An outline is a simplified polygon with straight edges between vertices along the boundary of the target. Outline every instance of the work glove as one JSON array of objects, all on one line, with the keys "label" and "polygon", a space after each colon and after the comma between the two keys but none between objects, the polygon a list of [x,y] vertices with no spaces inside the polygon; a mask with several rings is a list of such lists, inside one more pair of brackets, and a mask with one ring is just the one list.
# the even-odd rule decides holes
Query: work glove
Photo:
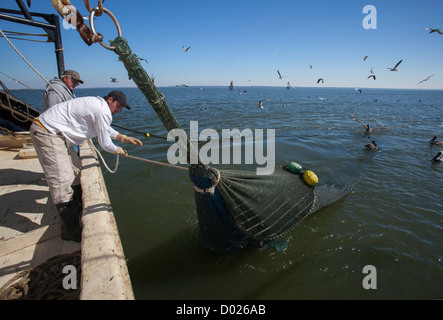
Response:
[{"label": "work glove", "polygon": [[129,137],[125,135],[121,135],[120,141],[123,143],[128,143],[139,146],[142,146],[142,142],[138,139],[131,137]]},{"label": "work glove", "polygon": [[117,150],[113,153],[118,155],[127,156],[128,154],[128,152],[124,149],[118,146],[117,145]]}]

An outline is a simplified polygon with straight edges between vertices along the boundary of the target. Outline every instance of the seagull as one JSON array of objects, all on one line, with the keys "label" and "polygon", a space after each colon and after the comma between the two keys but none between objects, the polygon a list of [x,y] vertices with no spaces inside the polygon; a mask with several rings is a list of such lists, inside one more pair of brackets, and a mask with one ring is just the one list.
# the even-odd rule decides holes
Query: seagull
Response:
[{"label": "seagull", "polygon": [[443,142],[441,141],[436,140],[437,138],[437,136],[434,136],[428,143],[431,145],[436,145],[440,146],[443,145]]},{"label": "seagull", "polygon": [[258,108],[263,108],[263,100],[259,100],[261,101],[257,102],[258,106]]},{"label": "seagull", "polygon": [[136,58],[142,61],[147,61],[145,62],[149,64],[147,60],[148,59],[138,57]]},{"label": "seagull", "polygon": [[184,47],[186,46],[182,46],[183,50],[186,52],[188,52],[190,48],[190,46],[186,48]]},{"label": "seagull", "polygon": [[287,77],[285,76],[281,76],[281,74],[279,70],[277,70],[278,76],[279,74],[279,79],[281,80],[282,79]]},{"label": "seagull", "polygon": [[365,56],[363,61],[367,60],[367,59],[371,57],[369,56]]},{"label": "seagull", "polygon": [[375,151],[379,150],[379,148],[375,141],[372,141],[372,143],[369,143],[364,145],[367,150]]},{"label": "seagull", "polygon": [[423,82],[428,81],[431,77],[435,75],[434,73],[433,75],[429,76],[425,79],[419,82],[418,84],[422,83]]},{"label": "seagull", "polygon": [[357,121],[362,124],[365,128],[364,135],[370,138],[371,134],[373,130],[382,129],[388,129],[393,127],[384,127],[370,128],[369,124],[366,125],[362,122],[353,114],[352,114],[356,121]]},{"label": "seagull", "polygon": [[322,78],[321,78],[317,80],[317,84],[320,82],[324,83],[324,79]]},{"label": "seagull", "polygon": [[370,77],[369,75],[367,79],[372,78],[375,80],[376,80],[376,76],[374,75],[370,75]]},{"label": "seagull", "polygon": [[205,110],[208,108],[206,106],[202,106],[200,110],[200,111]]},{"label": "seagull", "polygon": [[242,90],[241,92],[238,88],[238,94],[240,95],[247,92],[247,90]]},{"label": "seagull", "polygon": [[357,88],[354,89],[357,90],[361,93],[362,93],[361,89]]},{"label": "seagull", "polygon": [[118,78],[115,78],[111,77],[111,82],[118,82],[119,81]]},{"label": "seagull", "polygon": [[310,67],[311,70],[313,68],[311,64]]},{"label": "seagull", "polygon": [[279,55],[279,51],[275,50],[274,53],[274,54]]},{"label": "seagull", "polygon": [[372,75],[374,73],[373,68],[372,66],[370,72]]},{"label": "seagull", "polygon": [[397,68],[400,64],[402,61],[401,59],[394,67],[395,68],[388,68],[390,67],[386,68],[391,70],[389,71],[398,71]]},{"label": "seagull", "polygon": [[443,34],[443,33],[440,29],[426,28],[424,29],[426,30],[430,30],[429,34],[430,33],[436,32],[440,34]]},{"label": "seagull", "polygon": [[439,151],[431,160],[431,161],[436,162],[443,162],[443,151]]}]

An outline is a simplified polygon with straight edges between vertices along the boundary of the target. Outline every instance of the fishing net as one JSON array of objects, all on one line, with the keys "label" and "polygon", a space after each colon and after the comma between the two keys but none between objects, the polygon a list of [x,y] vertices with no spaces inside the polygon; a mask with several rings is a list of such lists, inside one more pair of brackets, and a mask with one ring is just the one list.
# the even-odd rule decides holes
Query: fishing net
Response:
[{"label": "fishing net", "polygon": [[[305,182],[301,174],[295,174],[289,171],[284,167],[276,167],[272,175],[258,175],[254,172],[229,170],[219,171],[206,165],[198,158],[198,164],[189,164],[189,176],[195,190],[195,198],[201,238],[204,246],[210,249],[218,251],[229,251],[241,249],[251,244],[257,244],[261,246],[284,235],[304,220],[311,214],[322,207],[338,200],[350,191],[350,186],[325,185],[317,187],[312,187]],[[164,96],[155,86],[124,38],[118,36],[111,44],[128,71],[129,78],[133,80],[144,95],[168,131],[181,128],[168,106]],[[188,162],[194,150],[188,140],[186,149]]]}]

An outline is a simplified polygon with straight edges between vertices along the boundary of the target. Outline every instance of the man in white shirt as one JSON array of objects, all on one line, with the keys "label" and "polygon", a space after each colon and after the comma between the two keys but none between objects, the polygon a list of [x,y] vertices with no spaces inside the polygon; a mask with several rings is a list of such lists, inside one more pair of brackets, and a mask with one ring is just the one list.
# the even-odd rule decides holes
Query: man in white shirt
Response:
[{"label": "man in white shirt", "polygon": [[124,143],[129,143],[139,146],[143,145],[140,140],[119,133],[111,127],[112,115],[119,113],[124,107],[129,108],[126,97],[122,91],[113,91],[104,97],[85,97],[72,99],[55,105],[35,119],[30,129],[31,137],[48,185],[53,203],[56,207],[61,219],[62,229],[62,239],[81,242],[81,229],[79,221],[79,214],[81,210],[81,202],[75,201],[73,189],[78,188],[80,181],[78,172],[73,170],[72,161],[74,150],[71,146],[80,144],[83,140],[96,137],[100,145],[105,151],[116,154],[127,155],[126,151],[112,142],[112,140],[118,140]]}]

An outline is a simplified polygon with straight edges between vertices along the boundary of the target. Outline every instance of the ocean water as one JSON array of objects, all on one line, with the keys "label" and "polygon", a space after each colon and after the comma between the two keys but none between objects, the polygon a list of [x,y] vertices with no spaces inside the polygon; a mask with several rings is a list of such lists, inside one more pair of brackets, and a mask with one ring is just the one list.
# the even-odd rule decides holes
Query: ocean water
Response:
[{"label": "ocean water", "polygon": [[[160,88],[179,123],[189,133],[190,121],[198,121],[199,130],[214,129],[221,135],[222,129],[275,129],[275,165],[282,166],[294,161],[315,172],[321,182],[336,182],[353,183],[353,191],[343,199],[315,213],[285,237],[288,242],[286,250],[280,253],[273,249],[262,251],[254,247],[233,253],[209,252],[201,247],[198,236],[199,231],[192,186],[186,171],[121,157],[117,172],[112,174],[102,167],[117,222],[136,299],[430,299],[443,298],[443,164],[433,164],[430,160],[441,148],[429,146],[428,141],[436,134],[443,141],[443,90],[362,89],[362,94],[352,88],[241,87],[248,92],[240,95],[236,89],[231,91],[226,87],[169,87]],[[166,137],[167,132],[146,100],[137,88],[121,88],[127,95],[131,109],[114,116],[113,123],[130,129]],[[134,132],[116,129],[122,133],[140,138],[145,145],[138,147],[125,145],[130,155],[145,159],[167,162],[166,154],[172,143],[156,137],[146,138]],[[33,91],[19,90],[16,95],[40,111],[40,96]],[[370,140],[362,134],[363,126],[352,118],[353,113],[362,121],[374,127],[393,127],[385,130],[375,130]],[[112,89],[76,89],[77,96],[104,95]],[[257,165],[213,164],[214,168],[255,170]],[[365,151],[364,144],[374,139],[381,148],[378,152]],[[108,166],[114,168],[115,156],[103,152]],[[372,289],[364,289],[370,275]],[[364,271],[365,266],[374,266],[370,273]],[[263,109],[257,108],[259,100],[263,100]]]}]

